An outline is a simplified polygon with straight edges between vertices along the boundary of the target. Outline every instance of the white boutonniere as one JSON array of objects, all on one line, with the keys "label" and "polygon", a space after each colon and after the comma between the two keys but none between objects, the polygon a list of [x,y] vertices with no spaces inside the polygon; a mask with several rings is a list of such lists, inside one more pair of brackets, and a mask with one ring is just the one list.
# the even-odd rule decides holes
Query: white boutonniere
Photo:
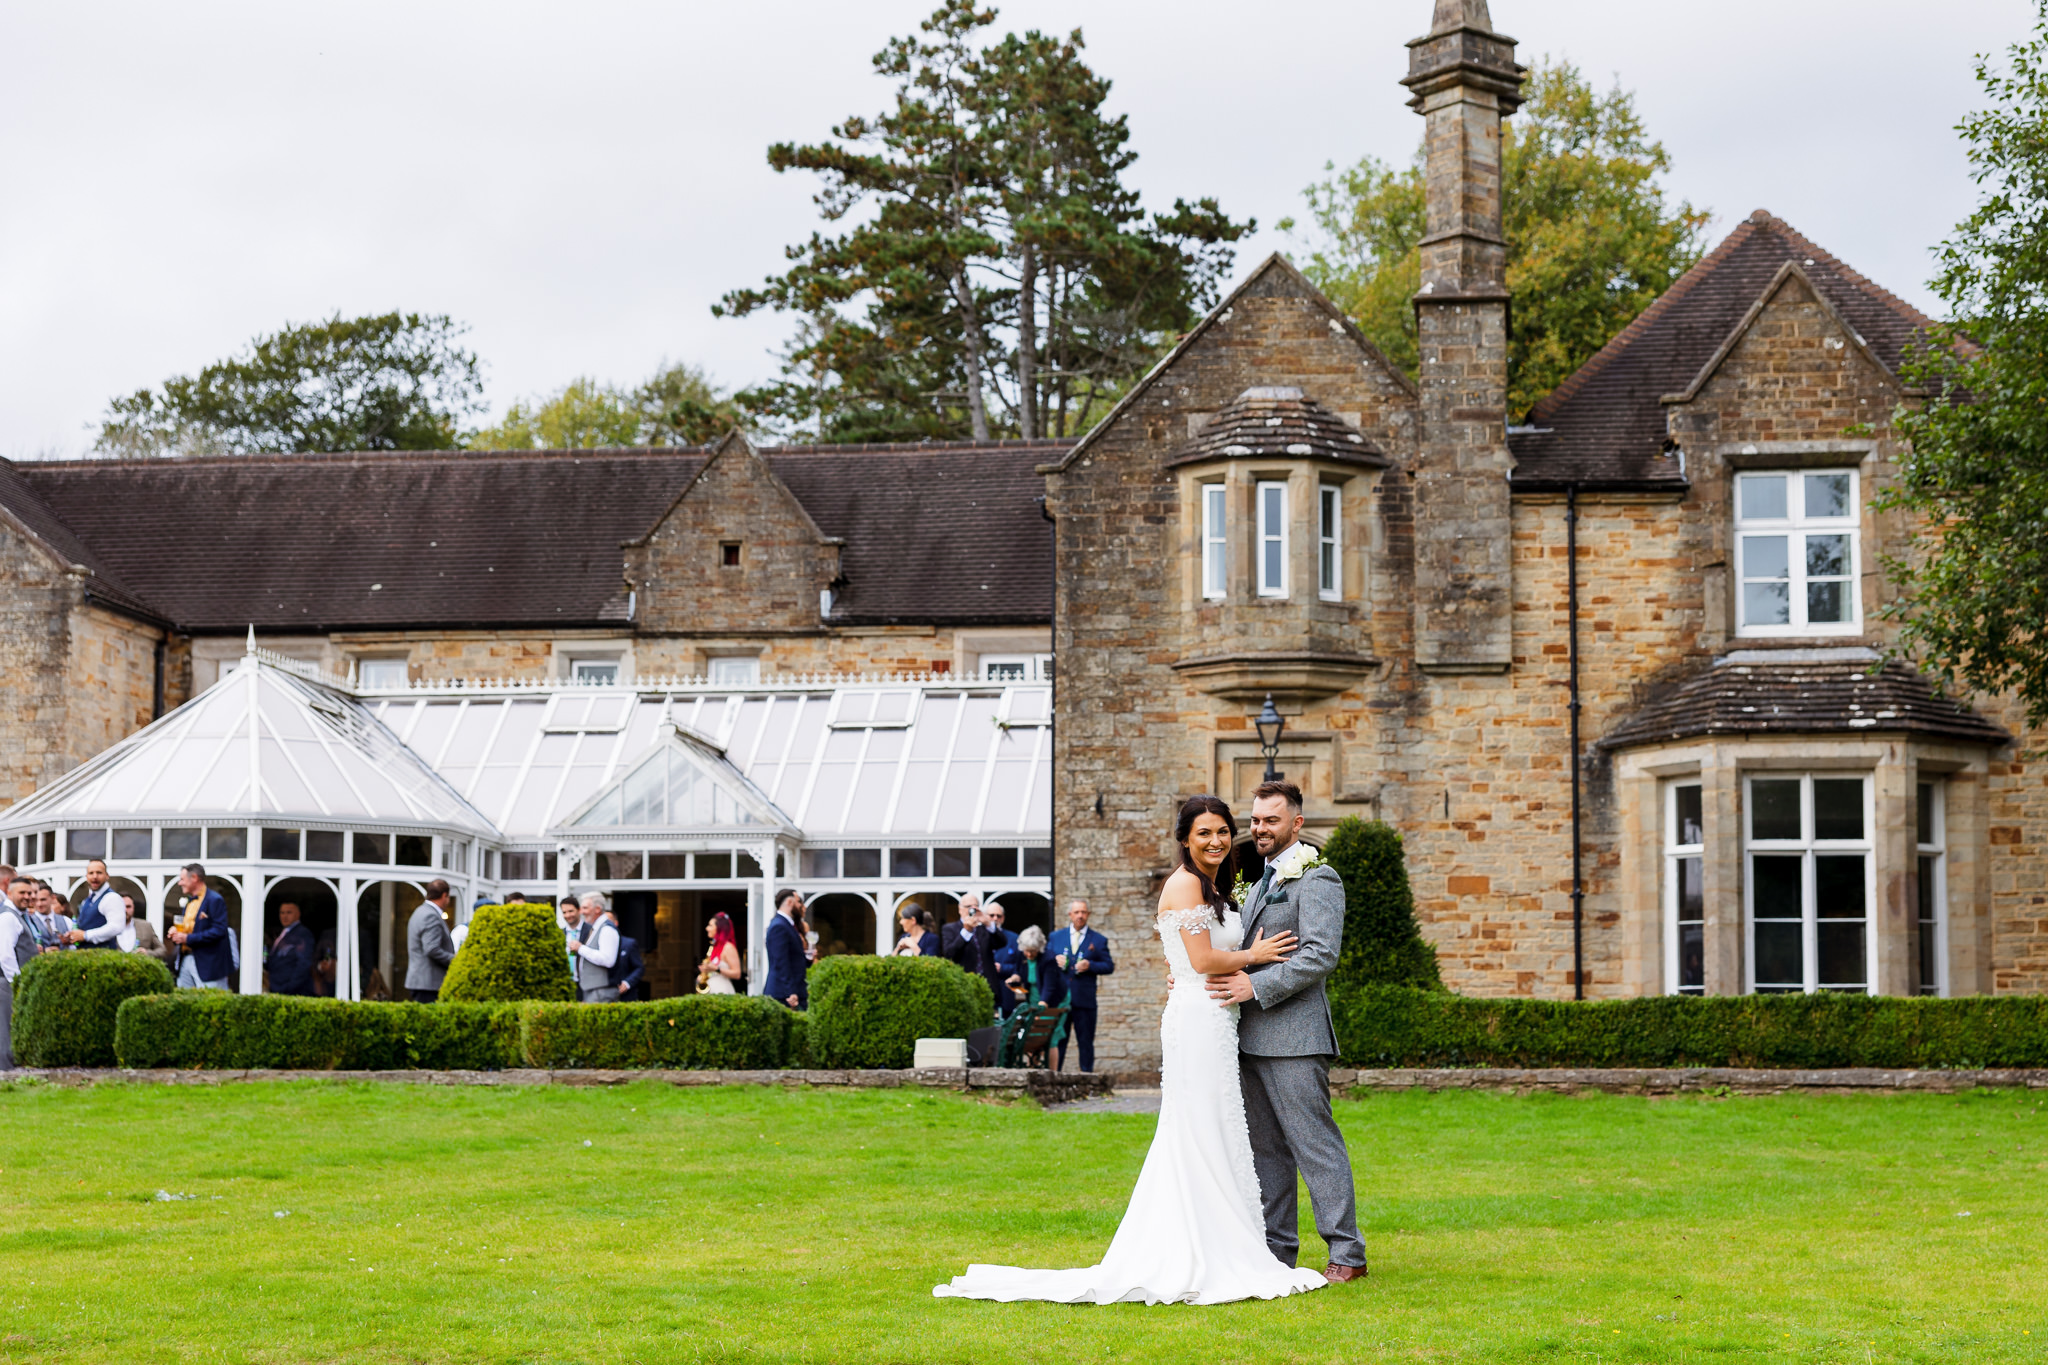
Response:
[{"label": "white boutonniere", "polygon": [[1301,842],[1297,841],[1275,859],[1271,865],[1274,886],[1300,877],[1313,868],[1324,865],[1324,860],[1317,850]]}]

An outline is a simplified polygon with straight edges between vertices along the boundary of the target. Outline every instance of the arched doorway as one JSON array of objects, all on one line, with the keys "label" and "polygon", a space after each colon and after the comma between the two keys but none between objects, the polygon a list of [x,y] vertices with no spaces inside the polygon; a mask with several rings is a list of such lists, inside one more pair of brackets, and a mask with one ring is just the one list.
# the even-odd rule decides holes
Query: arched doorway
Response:
[{"label": "arched doorway", "polygon": [[[274,882],[265,896],[264,933],[266,951],[284,930],[280,908],[288,903],[298,906],[300,921],[312,935],[315,945],[314,994],[325,996],[334,995],[339,925],[337,889],[326,880],[313,877],[286,877]],[[272,990],[266,970],[265,991]]]},{"label": "arched doorway", "polygon": [[393,879],[367,883],[360,891],[356,907],[359,951],[357,962],[359,1000],[393,1000],[403,998],[403,984],[406,967],[406,926],[411,914],[424,900],[424,889],[418,884]]},{"label": "arched doorway", "polygon": [[850,954],[872,955],[876,950],[876,925],[874,904],[866,896],[843,892],[817,896],[806,901],[805,916],[811,927],[818,935],[817,949],[819,957]]},{"label": "arched doorway", "polygon": [[926,911],[931,915],[935,931],[942,931],[944,925],[958,921],[959,915],[959,898],[948,893],[933,891],[922,891],[899,897],[894,908],[894,918],[899,921],[906,908],[915,906]]},{"label": "arched doorway", "polygon": [[985,904],[1001,904],[1004,912],[1004,929],[1010,933],[1020,933],[1028,926],[1036,926],[1049,935],[1052,931],[1052,906],[1049,898],[1036,892],[1012,890],[988,897]]}]

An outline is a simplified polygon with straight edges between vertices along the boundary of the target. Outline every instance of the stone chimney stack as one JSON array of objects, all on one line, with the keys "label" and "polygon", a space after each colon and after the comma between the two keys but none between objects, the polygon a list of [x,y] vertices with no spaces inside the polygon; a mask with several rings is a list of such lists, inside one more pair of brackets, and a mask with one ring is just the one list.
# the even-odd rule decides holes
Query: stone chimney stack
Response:
[{"label": "stone chimney stack", "polygon": [[1417,296],[1421,394],[1420,455],[1416,470],[1416,654],[1420,667],[1438,673],[1503,673],[1511,662],[1510,456],[1506,444],[1507,294],[1501,200],[1501,120],[1518,108],[1524,69],[1514,61],[1514,40],[1494,33],[1486,0],[1436,0],[1432,31],[1410,43],[1409,104],[1425,118],[1426,232],[1421,244],[1421,285]]}]

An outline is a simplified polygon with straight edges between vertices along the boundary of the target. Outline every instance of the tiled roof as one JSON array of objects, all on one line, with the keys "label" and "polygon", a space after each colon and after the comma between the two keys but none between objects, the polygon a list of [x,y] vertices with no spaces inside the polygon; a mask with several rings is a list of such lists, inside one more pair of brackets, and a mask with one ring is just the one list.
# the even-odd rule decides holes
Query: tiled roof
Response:
[{"label": "tiled roof", "polygon": [[1169,467],[1211,459],[1250,457],[1310,457],[1383,468],[1390,463],[1376,445],[1296,387],[1253,387],[1219,410],[1190,442],[1174,451],[1166,462]]},{"label": "tiled roof", "polygon": [[[238,632],[250,625],[271,634],[351,629],[623,625],[628,618],[621,543],[645,534],[701,465],[703,452],[683,448],[520,452],[327,454],[0,465],[0,501],[66,554],[75,553],[133,608],[196,633]],[[1049,528],[1040,515],[1033,465],[1065,449],[1065,442],[907,447],[802,447],[764,452],[828,534],[846,536],[847,608],[842,620],[1002,621],[1047,620],[1050,597]]]},{"label": "tiled roof", "polygon": [[88,593],[128,612],[155,618],[159,615],[104,562],[72,529],[43,496],[34,483],[24,476],[24,467],[0,459],[0,506],[13,515],[28,531],[64,561],[64,568],[80,565],[91,571]]},{"label": "tiled roof", "polygon": [[1512,482],[1519,489],[1558,487],[1570,482],[1611,487],[1684,487],[1678,461],[1663,452],[1667,429],[1662,396],[1686,390],[1786,264],[1795,264],[1884,365],[1896,371],[1910,338],[1930,325],[1930,319],[1852,269],[1764,210],[1758,210],[1529,413],[1526,427],[1512,430],[1508,441],[1517,463]]},{"label": "tiled roof", "polygon": [[1896,662],[1883,662],[1873,649],[1852,647],[1825,649],[1739,650],[1723,655],[1698,672],[1662,690],[1597,743],[1609,749],[1715,735],[1903,732],[1988,745],[2010,743],[2009,734],[1963,705],[1937,695],[1913,669]]}]

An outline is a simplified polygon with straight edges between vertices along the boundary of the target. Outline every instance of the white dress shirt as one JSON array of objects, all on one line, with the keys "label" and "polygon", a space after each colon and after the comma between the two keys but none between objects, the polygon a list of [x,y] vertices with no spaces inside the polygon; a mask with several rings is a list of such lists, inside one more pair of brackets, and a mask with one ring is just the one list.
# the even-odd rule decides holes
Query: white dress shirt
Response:
[{"label": "white dress shirt", "polygon": [[588,943],[571,943],[572,951],[585,960],[602,968],[609,969],[615,965],[619,949],[619,937],[617,929],[607,920],[600,919]]},{"label": "white dress shirt", "polygon": [[0,973],[9,983],[14,980],[18,972],[17,955],[18,939],[27,929],[22,915],[4,896],[0,896]]}]

